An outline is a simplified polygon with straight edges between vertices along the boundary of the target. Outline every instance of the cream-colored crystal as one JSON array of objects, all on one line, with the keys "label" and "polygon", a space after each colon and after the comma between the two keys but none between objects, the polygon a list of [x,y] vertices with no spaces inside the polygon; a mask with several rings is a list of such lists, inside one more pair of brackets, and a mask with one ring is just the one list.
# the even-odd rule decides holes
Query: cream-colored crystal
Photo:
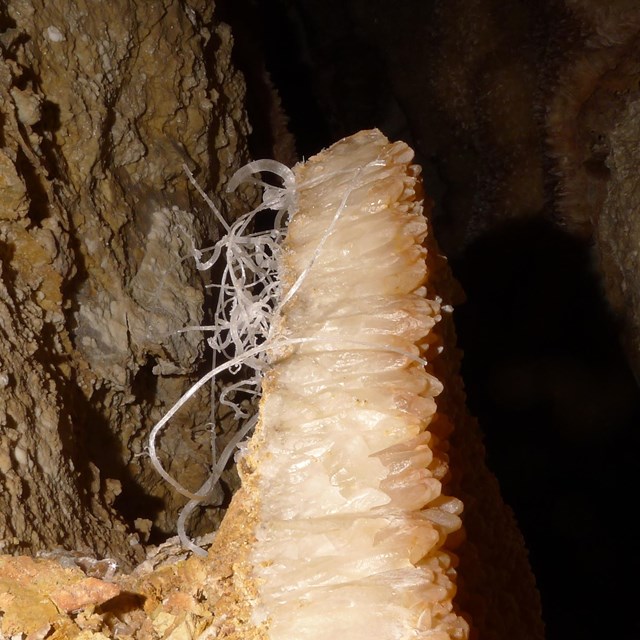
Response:
[{"label": "cream-colored crystal", "polygon": [[283,308],[276,336],[295,342],[280,352],[274,350],[275,362],[265,381],[259,426],[247,453],[247,464],[255,470],[251,481],[260,507],[249,562],[258,593],[252,608],[252,622],[265,624],[267,636],[274,640],[466,638],[467,623],[453,611],[454,579],[451,555],[441,548],[448,534],[460,528],[461,501],[442,496],[442,457],[437,454],[437,440],[428,430],[441,384],[426,371],[422,359],[432,355],[419,347],[440,317],[439,302],[427,288],[426,251],[422,243],[428,231],[417,194],[418,169],[410,164],[413,152],[403,143],[390,144],[379,131],[365,131],[340,142],[295,170],[297,203],[284,248],[284,283],[298,288]]}]

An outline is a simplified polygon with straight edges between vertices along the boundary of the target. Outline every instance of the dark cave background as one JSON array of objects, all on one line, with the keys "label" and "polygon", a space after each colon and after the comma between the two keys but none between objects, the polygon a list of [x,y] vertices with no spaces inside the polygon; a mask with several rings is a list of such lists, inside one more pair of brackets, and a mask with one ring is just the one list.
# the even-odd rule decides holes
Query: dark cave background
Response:
[{"label": "dark cave background", "polygon": [[[250,116],[254,126],[253,157],[267,157],[274,149],[265,117],[272,96],[265,84],[264,70],[254,62],[261,57],[282,102],[301,159],[360,129],[378,127],[392,139],[403,139],[417,150],[417,160],[423,165],[427,190],[436,201],[435,234],[466,294],[466,302],[457,305],[454,316],[464,358],[462,371],[470,408],[484,432],[489,465],[499,479],[505,500],[513,508],[527,544],[540,592],[548,640],[608,637],[629,640],[640,637],[640,626],[631,614],[635,603],[632,581],[640,568],[635,548],[637,536],[630,523],[635,502],[636,458],[639,447],[640,393],[621,349],[616,321],[605,303],[588,239],[571,234],[556,217],[553,179],[544,177],[542,205],[511,215],[518,201],[492,197],[494,185],[530,169],[514,155],[506,169],[500,151],[483,132],[500,127],[486,110],[487,128],[455,126],[437,109],[435,89],[427,84],[413,87],[418,110],[398,79],[414,73],[417,81],[436,72],[437,49],[454,4],[435,1],[389,3],[352,0],[230,0],[220,6],[222,19],[232,25],[236,40],[236,63],[248,78]],[[547,2],[528,10],[525,2],[487,2],[467,2],[476,10],[495,11],[506,37],[502,54],[517,43],[512,56],[537,77],[530,127],[536,129],[545,97],[544,78],[553,64],[548,62],[554,3]],[[399,48],[415,48],[415,68],[399,68]],[[539,142],[542,168],[547,170],[543,142]],[[463,65],[469,41],[459,43]],[[481,105],[483,88],[477,86],[477,103]]]}]

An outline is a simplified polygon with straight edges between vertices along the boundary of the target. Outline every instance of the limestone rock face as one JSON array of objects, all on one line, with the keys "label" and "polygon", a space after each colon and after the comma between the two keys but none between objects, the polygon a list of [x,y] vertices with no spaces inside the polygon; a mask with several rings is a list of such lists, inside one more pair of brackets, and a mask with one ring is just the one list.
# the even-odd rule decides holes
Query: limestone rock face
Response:
[{"label": "limestone rock face", "polygon": [[[197,332],[175,332],[204,321],[204,283],[188,258],[194,246],[201,247],[217,233],[209,211],[197,198],[192,202],[182,164],[186,164],[209,192],[215,192],[246,158],[247,120],[243,109],[244,82],[230,63],[232,40],[228,26],[216,22],[212,3],[202,0],[120,0],[100,4],[85,0],[15,0],[0,9],[0,484],[0,552],[32,552],[57,546],[82,549],[131,561],[141,558],[141,548],[125,521],[151,520],[162,529],[173,526],[176,504],[158,517],[159,504],[143,509],[136,498],[153,495],[164,500],[165,487],[147,465],[143,449],[151,424],[187,387],[202,356],[202,335]],[[171,452],[173,469],[189,467],[190,478],[178,473],[181,483],[197,485],[205,473],[207,440],[186,443],[178,432],[162,439],[162,448]],[[188,411],[194,423],[208,413],[206,397]]]}]

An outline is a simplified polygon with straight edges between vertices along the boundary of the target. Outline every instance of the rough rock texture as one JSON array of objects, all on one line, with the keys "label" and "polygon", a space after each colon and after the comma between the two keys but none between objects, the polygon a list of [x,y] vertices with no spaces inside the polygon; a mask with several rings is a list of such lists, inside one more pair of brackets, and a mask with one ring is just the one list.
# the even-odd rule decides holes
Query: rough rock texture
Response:
[{"label": "rough rock texture", "polygon": [[640,218],[640,176],[638,170],[638,159],[640,135],[640,96],[629,102],[611,132],[609,138],[610,150],[605,164],[610,172],[604,202],[594,231],[601,269],[607,285],[606,291],[610,303],[617,314],[623,321],[623,335],[625,350],[630,356],[637,380],[640,380]]},{"label": "rough rock texture", "polygon": [[557,69],[549,84],[544,126],[549,155],[552,161],[551,171],[555,176],[555,207],[562,221],[573,232],[589,238],[598,222],[606,191],[609,169],[606,165],[610,146],[609,136],[629,102],[637,98],[640,67],[636,54],[640,40],[640,7],[637,3],[619,0],[604,5],[587,0],[569,0],[550,36],[550,52],[558,56]]},{"label": "rough rock texture", "polygon": [[189,640],[212,638],[219,623],[213,622],[213,605],[220,597],[220,575],[211,563],[200,558],[184,559],[174,544],[169,542],[150,552],[147,558],[132,574],[126,575],[81,556],[33,559],[25,556],[0,558],[0,640],[19,638],[58,640],[107,640],[112,637],[145,640]]},{"label": "rough rock texture", "polygon": [[[202,358],[201,334],[176,330],[203,322],[204,283],[187,258],[194,244],[200,247],[216,234],[210,214],[199,198],[193,200],[181,165],[188,164],[209,192],[216,192],[246,157],[247,122],[243,108],[244,82],[230,62],[232,40],[228,26],[216,22],[212,3],[201,0],[33,1],[15,0],[0,7],[0,427],[0,550],[33,552],[61,545],[131,561],[140,558],[141,548],[123,520],[136,521],[144,534],[153,522],[164,531],[174,527],[176,505],[145,460],[143,450],[150,426],[184,391]],[[196,488],[206,472],[208,435],[205,429],[193,440],[174,428],[161,440],[162,449],[171,453],[171,467],[183,483]],[[188,428],[207,422],[207,399],[203,396],[179,425]]]},{"label": "rough rock texture", "polygon": [[625,351],[636,376],[640,381],[640,273],[637,248],[640,244],[640,228],[637,215],[638,197],[637,167],[640,132],[636,121],[640,102],[640,64],[637,53],[640,42],[640,7],[637,2],[622,0],[603,4],[587,0],[572,0],[566,2],[566,14],[558,29],[557,39],[573,33],[552,89],[547,111],[546,126],[550,155],[553,159],[553,170],[557,176],[556,205],[561,220],[572,232],[582,235],[593,242],[606,296],[620,323]]}]

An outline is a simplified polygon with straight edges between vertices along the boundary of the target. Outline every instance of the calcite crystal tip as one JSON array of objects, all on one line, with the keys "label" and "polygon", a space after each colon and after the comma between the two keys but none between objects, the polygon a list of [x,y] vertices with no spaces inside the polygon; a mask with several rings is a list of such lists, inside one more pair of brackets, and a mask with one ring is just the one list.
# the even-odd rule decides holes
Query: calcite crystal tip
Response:
[{"label": "calcite crystal tip", "polygon": [[455,558],[446,548],[447,537],[461,527],[462,503],[442,490],[448,466],[440,437],[430,431],[442,385],[425,367],[439,350],[431,332],[441,316],[440,300],[428,286],[428,254],[423,242],[428,232],[420,195],[419,168],[411,164],[414,152],[404,143],[390,143],[379,131],[371,129],[345,139],[295,168],[295,205],[283,249],[283,305],[272,342],[289,344],[285,349],[274,349],[271,367],[264,379],[259,422],[240,467],[243,486],[235,498],[212,552],[219,558],[232,549],[232,588],[219,605],[227,620],[224,631],[228,637],[288,640],[467,638],[468,624],[455,610]]}]

